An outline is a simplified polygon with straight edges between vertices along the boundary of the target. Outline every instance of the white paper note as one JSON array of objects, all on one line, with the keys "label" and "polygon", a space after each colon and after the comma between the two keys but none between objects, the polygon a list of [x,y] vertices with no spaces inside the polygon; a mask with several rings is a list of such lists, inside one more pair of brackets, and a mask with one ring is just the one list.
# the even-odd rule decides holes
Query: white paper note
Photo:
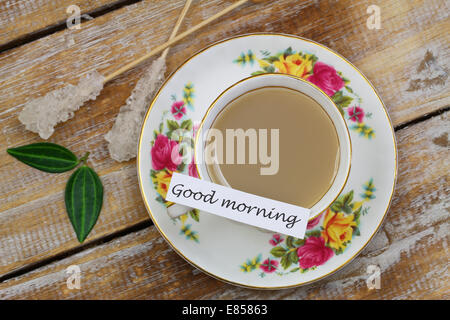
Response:
[{"label": "white paper note", "polygon": [[305,233],[308,220],[310,213],[309,209],[274,200],[240,191],[210,182],[174,172],[170,184],[169,189],[165,200],[191,207],[230,219],[283,234],[293,236],[297,238],[303,238]]}]

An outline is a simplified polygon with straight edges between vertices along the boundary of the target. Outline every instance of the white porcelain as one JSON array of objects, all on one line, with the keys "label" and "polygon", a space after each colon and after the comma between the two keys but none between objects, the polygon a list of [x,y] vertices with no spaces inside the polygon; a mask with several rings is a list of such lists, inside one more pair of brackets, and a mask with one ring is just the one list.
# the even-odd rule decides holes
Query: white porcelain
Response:
[{"label": "white porcelain", "polygon": [[[310,219],[314,218],[326,209],[337,197],[342,190],[347,180],[350,171],[351,151],[351,146],[350,135],[344,119],[332,99],[316,86],[309,82],[293,75],[266,73],[268,74],[255,75],[237,82],[220,94],[216,100],[210,106],[205,117],[200,125],[197,135],[203,139],[196,139],[202,142],[195,145],[195,152],[197,167],[200,177],[205,180],[212,181],[207,170],[204,155],[205,144],[207,140],[205,136],[220,112],[233,100],[249,91],[265,87],[282,87],[298,91],[305,94],[315,100],[329,116],[332,121],[338,135],[340,157],[339,164],[335,178],[330,188],[322,198],[311,208]],[[222,175],[222,184],[230,186]]]},{"label": "white porcelain", "polygon": [[[393,129],[384,105],[370,82],[346,59],[320,44],[294,36],[278,34],[252,34],[224,40],[200,51],[184,63],[167,79],[149,107],[142,128],[139,145],[137,164],[140,189],[146,206],[155,226],[176,252],[194,266],[210,275],[227,282],[246,287],[271,289],[293,287],[324,278],[350,262],[368,243],[379,229],[391,202],[397,171],[397,158]],[[171,172],[167,167],[193,175],[191,162],[175,167],[166,161],[164,155],[165,145],[175,146],[176,137],[172,129],[183,126],[189,129],[194,137],[195,126],[204,118],[206,111],[219,94],[235,83],[252,75],[266,72],[294,73],[321,85],[341,108],[349,129],[352,148],[350,175],[341,193],[331,208],[311,221],[304,242],[274,234],[263,233],[249,226],[241,224],[237,225],[224,218],[202,212],[193,212],[172,220],[167,213],[167,206],[162,195],[170,179]],[[338,230],[340,237],[334,237],[332,230]],[[327,81],[328,77],[334,77],[336,81]],[[340,229],[332,229],[340,223]],[[316,257],[315,262],[307,257]],[[158,149],[154,146],[158,139]]]}]

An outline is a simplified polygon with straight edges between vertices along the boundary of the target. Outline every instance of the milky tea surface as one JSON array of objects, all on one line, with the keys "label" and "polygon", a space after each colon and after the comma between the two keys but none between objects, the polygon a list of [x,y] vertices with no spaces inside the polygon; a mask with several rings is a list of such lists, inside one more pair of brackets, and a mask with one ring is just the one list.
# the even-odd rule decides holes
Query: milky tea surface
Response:
[{"label": "milky tea surface", "polygon": [[[324,110],[315,100],[304,94],[291,89],[280,87],[265,87],[248,92],[231,102],[221,111],[212,124],[212,128],[220,130],[223,134],[222,163],[207,164],[207,170],[213,182],[227,185],[242,191],[304,207],[310,208],[321,199],[333,183],[339,163],[339,142],[336,130],[331,120]],[[234,139],[234,163],[226,163],[227,154],[226,140],[226,129],[240,129],[244,130],[251,129],[267,129],[266,155],[270,155],[274,149],[270,135],[271,129],[278,129],[278,169],[275,174],[267,175],[261,175],[261,168],[268,167],[267,163],[263,164],[259,156],[256,163],[249,163],[250,152],[254,152],[249,144],[251,138],[245,137],[245,164],[237,164],[237,139]],[[221,151],[214,150],[217,155]]]}]

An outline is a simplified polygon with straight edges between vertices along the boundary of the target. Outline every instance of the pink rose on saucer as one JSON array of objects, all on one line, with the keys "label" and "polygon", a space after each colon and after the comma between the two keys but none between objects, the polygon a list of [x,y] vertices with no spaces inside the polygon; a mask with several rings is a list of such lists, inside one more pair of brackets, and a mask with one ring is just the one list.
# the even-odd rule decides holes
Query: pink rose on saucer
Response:
[{"label": "pink rose on saucer", "polygon": [[186,114],[186,108],[184,107],[185,103],[182,101],[177,101],[172,104],[171,111],[175,119],[179,120],[180,119]]},{"label": "pink rose on saucer", "polygon": [[316,85],[326,93],[330,97],[334,95],[338,91],[343,88],[345,84],[341,77],[337,73],[335,69],[331,66],[321,62],[316,62],[313,69],[313,74],[307,80]]},{"label": "pink rose on saucer", "polygon": [[365,113],[364,113],[363,109],[357,106],[352,107],[348,108],[348,115],[350,120],[356,122],[362,123],[364,118]]},{"label": "pink rose on saucer", "polygon": [[283,238],[282,238],[280,234],[275,234],[273,235],[271,240],[269,240],[269,242],[272,246],[276,246],[277,245],[285,239]]},{"label": "pink rose on saucer", "polygon": [[179,148],[178,143],[159,133],[151,150],[152,162],[152,166],[154,170],[161,170],[166,168],[171,171],[175,171],[182,161],[182,157],[179,153]]},{"label": "pink rose on saucer", "polygon": [[331,248],[325,246],[325,240],[321,237],[308,237],[303,245],[297,249],[297,254],[299,258],[299,265],[302,269],[306,269],[322,265],[331,258],[335,254]]},{"label": "pink rose on saucer", "polygon": [[271,273],[275,271],[277,268],[279,264],[279,262],[275,260],[268,258],[260,265],[260,269],[267,273]]}]

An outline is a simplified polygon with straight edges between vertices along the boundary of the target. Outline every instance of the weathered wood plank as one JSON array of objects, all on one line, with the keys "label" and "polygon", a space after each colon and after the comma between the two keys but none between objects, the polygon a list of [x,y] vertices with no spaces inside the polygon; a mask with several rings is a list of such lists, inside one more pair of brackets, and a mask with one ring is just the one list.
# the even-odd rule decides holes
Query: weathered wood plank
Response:
[{"label": "weathered wood plank", "polygon": [[[144,230],[126,235],[0,284],[0,299],[32,298],[53,299],[69,298],[160,299],[283,299],[338,299],[446,299],[450,298],[450,280],[447,269],[448,259],[449,207],[450,193],[448,181],[450,164],[448,135],[450,112],[442,115],[401,130],[397,133],[400,161],[396,197],[382,229],[360,256],[339,272],[323,280],[300,288],[277,291],[248,290],[223,283],[204,274],[190,266],[169,247],[153,226]],[[81,268],[81,290],[69,290],[66,285],[66,267],[76,264]],[[369,290],[366,285],[367,267],[372,264],[381,267],[381,290]]]},{"label": "weathered wood plank", "polygon": [[2,0],[0,3],[0,47],[5,44],[56,25],[63,24],[71,15],[66,11],[69,6],[76,4],[80,9],[81,14],[99,10],[124,1],[117,0],[91,0],[74,2],[70,0],[39,0],[31,1],[9,0]]},{"label": "weathered wood plank", "polygon": [[[64,251],[68,248],[78,246],[65,212],[63,197],[63,190],[69,174],[50,175],[28,168],[9,157],[4,150],[9,146],[25,144],[39,139],[33,134],[24,136],[23,127],[18,124],[17,113],[1,114],[0,125],[4,133],[0,139],[1,152],[0,187],[0,217],[3,227],[0,232],[1,246],[0,273],[2,274],[28,264]],[[117,112],[126,99],[139,75],[139,69],[132,78],[125,77],[129,82],[120,79],[106,87],[97,101],[86,105],[73,121],[61,125],[52,140],[66,146],[80,154],[86,150],[91,151],[90,164],[95,167],[104,183],[105,195],[104,208],[95,229],[89,239],[94,239],[135,223],[149,219],[141,200],[138,188],[134,162],[119,165],[110,159],[103,136],[110,128]],[[184,2],[179,0],[169,7],[155,4],[154,10],[149,10],[141,19],[153,22],[153,27],[160,22],[152,18],[161,15],[174,22]],[[87,29],[83,35],[94,40],[103,33],[97,33]],[[159,35],[154,36],[159,43],[165,40],[165,30],[159,30]],[[122,8],[122,18],[126,19],[129,8]],[[63,56],[55,59],[61,66],[65,57],[62,49]],[[95,21],[104,19],[103,23],[108,23],[110,17],[99,17]],[[117,38],[115,46],[121,46],[120,41],[127,42],[122,38]],[[44,86],[52,83],[43,80]],[[101,223],[106,227],[102,232]],[[6,98],[5,91],[0,96]],[[9,66],[1,64],[5,69]],[[67,125],[72,128],[67,131]],[[56,73],[59,66],[55,66]]]},{"label": "weathered wood plank", "polygon": [[[21,164],[6,155],[5,148],[38,141],[37,135],[25,131],[16,118],[24,102],[58,87],[64,82],[75,82],[80,75],[94,68],[106,73],[142,54],[150,48],[165,41],[184,3],[184,1],[146,1],[125,7],[85,23],[80,30],[59,32],[15,49],[0,54],[0,178],[0,224],[5,227],[0,228],[0,276],[79,246],[66,216],[61,195],[68,175],[53,175],[42,173]],[[339,2],[293,1],[281,0],[269,4],[246,5],[173,47],[168,60],[168,70],[171,71],[189,56],[211,42],[242,33],[261,31],[271,31],[298,34],[323,43],[340,52],[365,72],[374,83],[387,104],[395,124],[411,120],[431,111],[441,109],[449,104],[448,80],[442,72],[443,84],[432,80],[449,61],[448,34],[441,32],[449,27],[445,1],[387,1],[380,5],[382,12],[382,30],[367,30],[366,25],[368,2]],[[96,101],[89,103],[77,113],[75,118],[58,127],[51,141],[61,144],[82,155],[86,150],[91,151],[91,162],[105,183],[106,200],[99,221],[87,241],[91,241],[148,220],[138,192],[134,161],[119,165],[110,159],[102,136],[110,129],[114,118],[141,73],[142,68],[138,68],[109,83]],[[182,31],[227,6],[227,1],[209,0],[196,2],[188,14]],[[428,83],[424,75],[423,86],[418,84],[409,91],[410,79],[415,77],[418,68],[418,74],[432,72]],[[426,48],[435,58],[427,58]]]}]

